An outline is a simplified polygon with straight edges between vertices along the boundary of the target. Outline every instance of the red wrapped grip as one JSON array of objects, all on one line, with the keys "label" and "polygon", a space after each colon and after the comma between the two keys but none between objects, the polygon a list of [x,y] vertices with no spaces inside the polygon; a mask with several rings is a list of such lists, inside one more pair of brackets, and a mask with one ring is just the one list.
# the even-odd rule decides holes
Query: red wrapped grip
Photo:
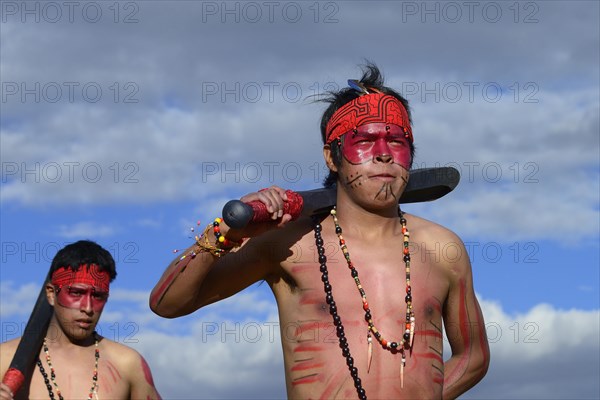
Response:
[{"label": "red wrapped grip", "polygon": [[23,373],[19,370],[15,368],[9,368],[4,376],[2,382],[8,386],[13,394],[13,395],[17,393],[23,384],[24,382],[24,377]]},{"label": "red wrapped grip", "polygon": [[[284,213],[292,215],[292,220],[296,219],[300,216],[304,203],[302,196],[296,192],[290,190],[286,190],[287,200],[284,204]],[[270,215],[265,204],[259,201],[253,201],[246,204],[252,207],[254,213],[251,222],[266,222],[271,220]]]}]

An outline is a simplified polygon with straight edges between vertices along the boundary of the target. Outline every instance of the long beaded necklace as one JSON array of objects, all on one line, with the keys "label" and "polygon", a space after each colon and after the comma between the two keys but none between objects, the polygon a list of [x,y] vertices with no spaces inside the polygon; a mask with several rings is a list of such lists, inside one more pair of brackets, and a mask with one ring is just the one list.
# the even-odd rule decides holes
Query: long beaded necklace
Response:
[{"label": "long beaded necklace", "polygon": [[[46,338],[44,338],[43,349],[46,355],[46,361],[50,369],[50,379],[48,379],[48,375],[45,370],[39,357],[37,360],[37,364],[45,382],[51,400],[55,400],[55,397],[52,386],[49,381],[51,381],[56,391],[59,400],[64,400],[56,380],[55,370],[52,365],[51,359],[48,348]],[[99,343],[97,334],[94,330],[93,334],[95,338],[95,363],[92,381],[92,386],[88,398],[90,400],[92,399],[97,390],[98,372],[98,361],[100,357],[98,346]]]},{"label": "long beaded necklace", "polygon": [[[410,282],[410,269],[409,234],[403,212],[399,210],[399,216],[402,227],[403,241],[403,260],[405,264],[406,288],[405,301],[407,305],[406,314],[405,330],[401,341],[387,341],[375,326],[365,293],[358,276],[358,272],[351,261],[349,252],[342,234],[342,230],[338,222],[335,206],[330,212],[334,222],[336,234],[339,240],[339,244],[361,297],[365,314],[365,319],[368,325],[367,337],[368,347],[368,362],[367,369],[369,373],[372,357],[372,335],[376,338],[383,348],[394,354],[401,353],[402,358],[400,366],[401,387],[403,387],[404,368],[406,361],[405,350],[412,349],[415,327],[415,318],[412,303],[412,292]],[[319,257],[320,268],[327,303],[330,309],[341,349],[354,382],[357,393],[360,399],[367,399],[366,393],[358,376],[358,370],[354,365],[354,360],[351,356],[341,319],[338,313],[328,276],[327,261],[321,233],[322,226],[314,216],[315,243]]]}]

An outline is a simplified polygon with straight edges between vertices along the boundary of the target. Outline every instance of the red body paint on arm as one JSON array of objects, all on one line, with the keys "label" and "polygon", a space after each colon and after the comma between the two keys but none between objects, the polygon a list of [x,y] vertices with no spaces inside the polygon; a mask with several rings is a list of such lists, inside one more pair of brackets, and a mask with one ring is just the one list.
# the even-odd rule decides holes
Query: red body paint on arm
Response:
[{"label": "red body paint on arm", "polygon": [[452,336],[448,336],[457,351],[445,365],[447,372],[444,382],[444,397],[456,397],[463,393],[482,379],[486,372],[489,365],[489,351],[483,319],[475,294],[470,290],[466,281],[462,278],[459,282],[457,301],[459,308],[455,311],[458,316],[459,332],[460,337],[452,341]]},{"label": "red body paint on arm", "polygon": [[177,266],[168,276],[162,283],[158,289],[151,295],[150,301],[151,307],[155,307],[159,305],[162,299],[167,291],[179,275],[179,274],[183,272],[189,263],[193,258],[188,256],[177,264]]},{"label": "red body paint on arm", "polygon": [[464,351],[460,358],[452,370],[446,375],[445,380],[447,382],[453,382],[457,380],[466,373],[467,368],[471,351],[471,338],[468,323],[468,311],[466,305],[466,289],[464,280],[460,280],[459,285],[460,285],[459,324],[460,333],[463,343]]},{"label": "red body paint on arm", "polygon": [[152,376],[151,371],[147,363],[143,357],[141,357],[142,370],[143,370],[145,378],[147,383],[153,387],[154,387],[153,377]]}]

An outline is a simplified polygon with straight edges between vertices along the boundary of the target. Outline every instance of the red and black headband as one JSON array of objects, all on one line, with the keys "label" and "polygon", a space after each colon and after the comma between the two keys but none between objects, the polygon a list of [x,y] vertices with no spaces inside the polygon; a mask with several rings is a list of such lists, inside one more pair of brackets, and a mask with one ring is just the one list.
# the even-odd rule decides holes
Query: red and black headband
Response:
[{"label": "red and black headband", "polygon": [[109,291],[110,277],[109,273],[105,271],[101,271],[98,265],[94,264],[82,264],[79,269],[75,271],[70,266],[60,267],[54,271],[51,278],[51,283],[56,286],[70,286],[74,284],[87,284],[107,292]]},{"label": "red and black headband", "polygon": [[[348,83],[354,88],[364,94],[359,97],[347,103],[341,107],[333,114],[326,127],[326,144],[329,144],[346,133],[353,130],[362,125],[373,123],[379,123],[394,124],[403,128],[406,137],[412,144],[413,140],[412,131],[407,111],[401,102],[393,96],[371,89],[374,93],[369,93],[363,85],[351,79]],[[356,89],[356,86],[362,90]]]}]

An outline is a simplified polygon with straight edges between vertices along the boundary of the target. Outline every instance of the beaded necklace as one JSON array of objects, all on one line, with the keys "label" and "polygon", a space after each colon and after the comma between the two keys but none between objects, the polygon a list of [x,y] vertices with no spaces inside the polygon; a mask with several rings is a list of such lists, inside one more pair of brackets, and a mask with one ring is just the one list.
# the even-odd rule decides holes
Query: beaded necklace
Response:
[{"label": "beaded necklace", "polygon": [[[37,360],[37,364],[43,377],[51,400],[55,400],[55,397],[50,380],[56,390],[59,400],[64,400],[56,380],[55,370],[52,365],[51,359],[48,348],[46,338],[44,338],[43,349],[46,355],[46,361],[50,369],[50,379],[48,379],[48,375],[45,370],[39,357]],[[98,340],[97,334],[94,330],[93,334],[95,338],[95,363],[92,381],[92,386],[87,399],[91,400],[95,393],[97,397],[98,365],[98,361],[100,357],[98,346],[99,341]]]},{"label": "beaded necklace", "polygon": [[[349,252],[342,234],[342,230],[338,222],[335,206],[330,213],[333,219],[340,246],[358,290],[361,296],[367,324],[368,359],[367,372],[369,372],[372,358],[372,335],[376,338],[383,348],[394,354],[400,353],[402,357],[400,368],[401,387],[403,387],[406,358],[405,350],[412,349],[415,327],[415,318],[412,303],[412,294],[410,282],[410,269],[409,234],[403,212],[399,210],[400,221],[402,226],[403,242],[403,260],[405,264],[406,290],[405,302],[407,303],[405,329],[402,339],[398,341],[387,341],[375,326],[365,293],[358,276],[358,272],[351,261]],[[327,261],[321,233],[323,227],[314,216],[315,243],[319,257],[320,268],[327,303],[330,309],[341,349],[354,382],[357,393],[360,399],[367,399],[366,393],[358,376],[358,370],[354,365],[354,360],[351,356],[341,319],[338,313],[328,276]]]}]

